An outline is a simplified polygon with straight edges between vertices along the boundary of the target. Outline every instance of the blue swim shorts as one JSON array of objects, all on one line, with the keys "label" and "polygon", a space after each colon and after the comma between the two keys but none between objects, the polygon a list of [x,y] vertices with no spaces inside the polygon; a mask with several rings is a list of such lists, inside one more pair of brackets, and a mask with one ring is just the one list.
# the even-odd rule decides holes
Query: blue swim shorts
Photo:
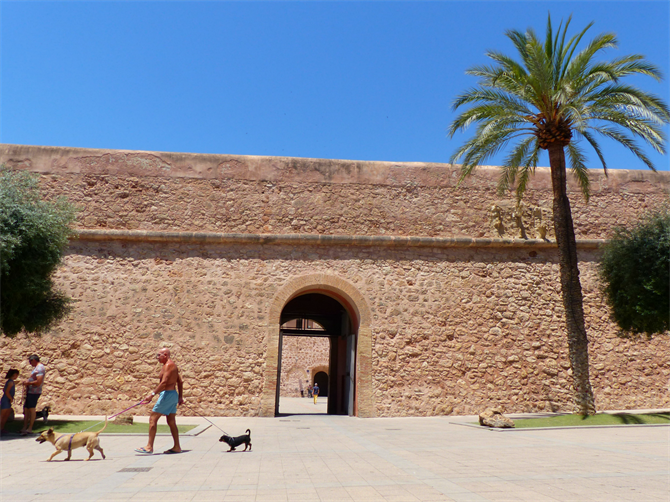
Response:
[{"label": "blue swim shorts", "polygon": [[165,390],[160,393],[157,401],[152,411],[165,415],[176,414],[177,410],[177,406],[179,401],[179,393],[175,390]]}]

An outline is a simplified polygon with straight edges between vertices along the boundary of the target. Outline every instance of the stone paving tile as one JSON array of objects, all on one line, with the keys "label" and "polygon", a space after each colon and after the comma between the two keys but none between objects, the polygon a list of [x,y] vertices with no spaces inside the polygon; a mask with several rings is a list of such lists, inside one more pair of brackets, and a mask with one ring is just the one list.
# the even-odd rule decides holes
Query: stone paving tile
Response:
[{"label": "stone paving tile", "polygon": [[[133,449],[144,442],[144,438],[117,436],[100,437],[108,459],[82,462],[85,452],[76,450],[72,462],[44,462],[53,449],[29,439],[0,440],[1,459],[0,484],[4,500],[73,501],[214,501],[229,500],[246,501],[273,500],[311,502],[361,500],[396,502],[431,501],[481,502],[486,501],[602,501],[668,502],[670,465],[668,428],[633,428],[610,430],[515,431],[502,433],[457,425],[458,417],[357,420],[347,417],[295,416],[278,419],[242,418],[212,418],[218,427],[235,433],[251,428],[254,451],[225,453],[226,446],[217,441],[221,431],[211,427],[198,436],[184,437],[181,445],[190,452],[180,455],[135,456]],[[170,446],[170,437],[157,438],[157,451]],[[201,419],[179,417],[183,423],[200,423]],[[127,469],[146,468],[148,472],[121,472]]]},{"label": "stone paving tile", "polygon": [[226,490],[198,490],[195,494],[192,500],[195,502],[219,502],[225,499]]},{"label": "stone paving tile", "polygon": [[350,497],[354,500],[364,502],[384,502],[384,497],[374,488],[370,486],[360,485],[362,486],[347,486],[346,490]]},{"label": "stone paving tile", "polygon": [[239,502],[255,502],[256,498],[256,489],[252,490],[230,490],[226,491],[223,499],[224,501]]},{"label": "stone paving tile", "polygon": [[288,500],[288,496],[285,489],[263,489],[259,488],[256,492],[256,501],[261,502],[283,502]]},{"label": "stone paving tile", "polygon": [[331,486],[327,487],[317,488],[317,493],[321,502],[343,502],[354,501],[355,499],[351,498],[346,489],[342,487]]},{"label": "stone paving tile", "polygon": [[173,491],[171,492],[161,492],[159,497],[158,497],[156,493],[148,492],[141,492],[128,499],[133,502],[147,502],[151,501],[155,502],[159,498],[161,502],[189,502],[195,499],[195,493],[183,491]]},{"label": "stone paving tile", "polygon": [[412,492],[412,485],[398,486],[389,484],[385,485],[375,486],[375,490],[383,497],[385,501],[390,502],[402,501],[409,502],[420,501]]},{"label": "stone paving tile", "polygon": [[[533,491],[517,490],[519,491],[501,492],[486,492],[486,500],[493,502],[556,502],[560,500],[556,498],[543,495]],[[582,500],[591,502],[591,499],[585,498]]]},{"label": "stone paving tile", "polygon": [[302,497],[314,499],[318,500],[318,494],[316,489],[312,487],[300,487],[298,488],[288,488],[286,491],[289,500],[293,500]]}]

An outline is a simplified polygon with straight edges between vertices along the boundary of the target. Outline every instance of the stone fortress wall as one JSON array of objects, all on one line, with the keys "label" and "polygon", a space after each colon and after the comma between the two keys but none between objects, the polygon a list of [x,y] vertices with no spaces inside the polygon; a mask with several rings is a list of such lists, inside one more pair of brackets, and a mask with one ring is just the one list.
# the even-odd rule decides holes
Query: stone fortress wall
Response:
[{"label": "stone fortress wall", "polygon": [[[477,412],[487,405],[502,405],[507,412],[572,410],[569,367],[559,286],[557,252],[543,237],[553,239],[549,170],[539,167],[522,206],[494,194],[498,170],[486,166],[457,188],[458,169],[444,164],[372,162],[98,150],[1,145],[0,163],[39,173],[46,197],[65,195],[82,209],[77,224],[81,236],[73,240],[56,278],[59,287],[76,300],[74,311],[66,320],[42,336],[0,337],[1,371],[19,365],[27,376],[27,354],[40,353],[49,370],[41,404],[51,404],[55,413],[114,413],[137,402],[156,382],[158,367],[154,354],[158,346],[170,346],[184,376],[188,411],[214,415],[267,415],[274,388],[271,310],[292,280],[321,277],[337,291],[355,291],[369,318],[369,326],[360,332],[357,371],[359,416],[422,416]],[[644,212],[668,203],[669,173],[620,171],[592,174],[592,199],[586,205],[575,184],[570,186],[590,344],[592,382],[599,410],[669,407],[670,341],[666,335],[644,340],[619,337],[600,294],[597,275],[598,239],[606,239],[613,226],[634,221]]]}]

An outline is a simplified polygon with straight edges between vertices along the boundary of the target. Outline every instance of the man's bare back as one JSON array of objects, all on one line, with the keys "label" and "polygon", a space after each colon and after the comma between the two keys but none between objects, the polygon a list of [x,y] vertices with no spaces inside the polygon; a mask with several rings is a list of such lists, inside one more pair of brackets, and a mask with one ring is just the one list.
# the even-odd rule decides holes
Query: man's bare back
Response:
[{"label": "man's bare back", "polygon": [[177,385],[180,380],[179,372],[177,367],[175,363],[170,359],[168,359],[162,368],[159,374],[159,381],[165,385],[163,390],[176,390]]}]

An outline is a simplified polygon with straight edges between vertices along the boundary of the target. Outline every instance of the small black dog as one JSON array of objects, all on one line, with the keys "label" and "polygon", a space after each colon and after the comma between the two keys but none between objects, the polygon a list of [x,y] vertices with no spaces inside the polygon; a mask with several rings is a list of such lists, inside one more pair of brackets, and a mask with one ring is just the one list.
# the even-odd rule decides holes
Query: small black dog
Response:
[{"label": "small black dog", "polygon": [[227,443],[230,447],[229,452],[235,450],[237,446],[240,446],[241,444],[245,444],[245,447],[243,451],[246,451],[248,446],[250,452],[252,446],[250,438],[250,429],[247,429],[245,435],[234,437],[226,435],[221,436],[219,441]]},{"label": "small black dog", "polygon": [[49,406],[45,406],[42,410],[38,412],[36,410],[36,419],[38,418],[42,418],[46,424],[47,422],[48,424],[48,417],[50,412],[50,408]]}]

